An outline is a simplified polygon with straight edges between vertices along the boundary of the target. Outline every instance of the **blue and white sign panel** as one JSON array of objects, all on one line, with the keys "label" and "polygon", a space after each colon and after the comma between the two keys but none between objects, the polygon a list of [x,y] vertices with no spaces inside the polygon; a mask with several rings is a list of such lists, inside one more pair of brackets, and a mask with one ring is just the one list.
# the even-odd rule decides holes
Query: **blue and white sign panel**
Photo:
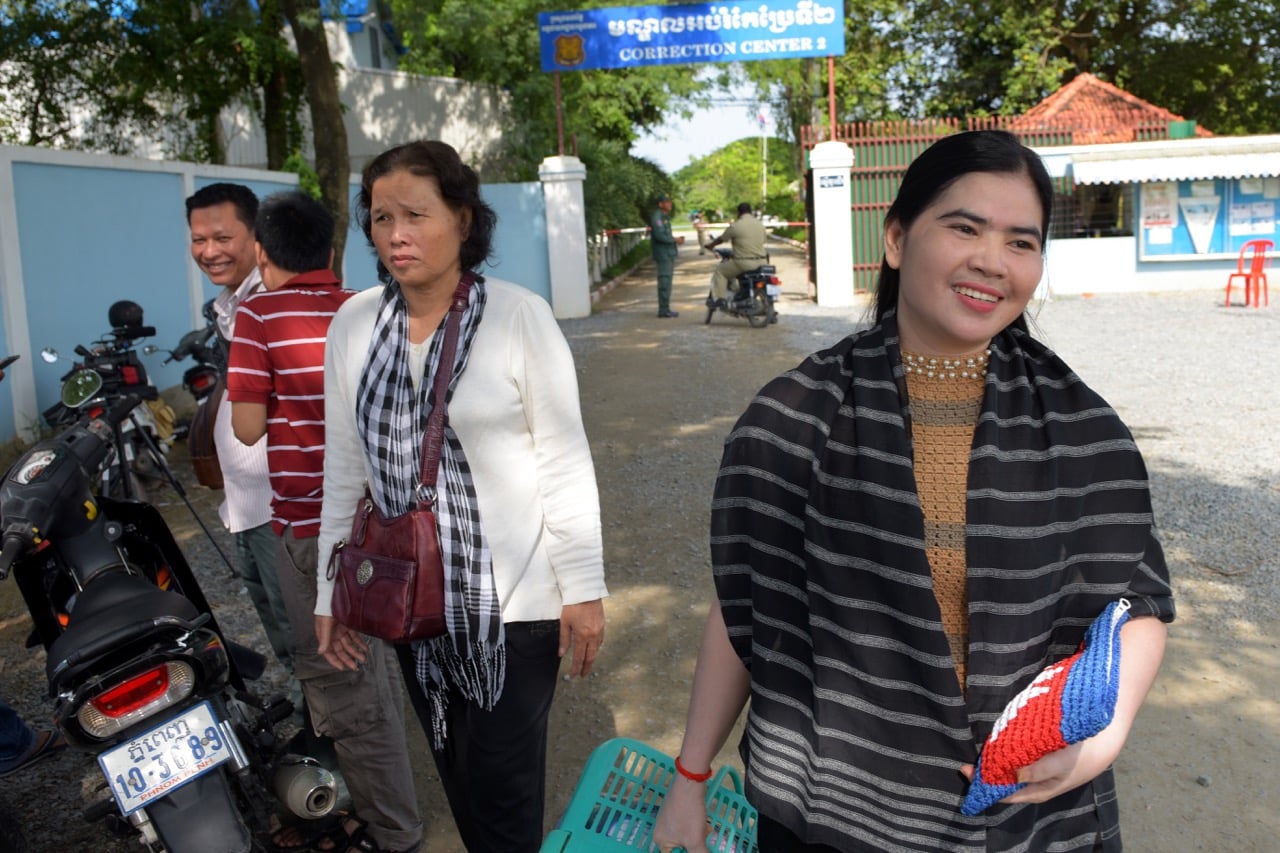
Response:
[{"label": "blue and white sign panel", "polygon": [[752,5],[704,4],[622,7],[539,13],[542,70],[547,71],[570,71],[690,63],[768,60],[844,55],[843,3],[827,5],[817,0],[780,0]]}]

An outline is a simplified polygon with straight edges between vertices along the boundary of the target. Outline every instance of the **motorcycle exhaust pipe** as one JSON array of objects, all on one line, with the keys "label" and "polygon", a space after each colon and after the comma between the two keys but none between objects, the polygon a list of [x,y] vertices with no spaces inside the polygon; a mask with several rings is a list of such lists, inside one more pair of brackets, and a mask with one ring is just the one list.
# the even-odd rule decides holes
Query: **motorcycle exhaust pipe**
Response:
[{"label": "motorcycle exhaust pipe", "polygon": [[275,791],[278,798],[294,815],[307,820],[322,818],[330,813],[337,800],[336,780],[331,772],[322,766],[313,758],[297,755],[285,755],[278,764],[273,779]]}]

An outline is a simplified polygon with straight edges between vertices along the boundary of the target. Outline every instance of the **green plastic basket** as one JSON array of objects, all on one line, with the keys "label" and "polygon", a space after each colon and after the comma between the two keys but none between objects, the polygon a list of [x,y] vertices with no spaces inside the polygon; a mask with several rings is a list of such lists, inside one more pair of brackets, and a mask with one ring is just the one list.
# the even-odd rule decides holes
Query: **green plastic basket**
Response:
[{"label": "green plastic basket", "polygon": [[[659,851],[652,838],[656,815],[675,776],[675,761],[669,756],[641,742],[625,738],[614,738],[599,745],[589,758],[558,828],[549,833],[540,853],[614,853],[618,851]],[[731,767],[722,767],[708,785],[707,802],[709,833],[706,842],[710,853],[759,853],[756,841],[757,812],[744,798],[741,778]]]}]

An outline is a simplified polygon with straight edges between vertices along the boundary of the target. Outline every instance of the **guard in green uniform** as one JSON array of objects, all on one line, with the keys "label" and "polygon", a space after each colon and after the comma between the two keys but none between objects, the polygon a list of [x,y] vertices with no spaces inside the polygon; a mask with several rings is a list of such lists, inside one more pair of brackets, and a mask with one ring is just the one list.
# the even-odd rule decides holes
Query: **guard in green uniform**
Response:
[{"label": "guard in green uniform", "polygon": [[677,239],[672,235],[670,216],[672,205],[671,197],[665,193],[659,195],[657,201],[657,209],[652,216],[650,224],[650,235],[652,252],[657,268],[658,318],[677,318],[679,313],[670,309],[674,263],[678,249]]}]

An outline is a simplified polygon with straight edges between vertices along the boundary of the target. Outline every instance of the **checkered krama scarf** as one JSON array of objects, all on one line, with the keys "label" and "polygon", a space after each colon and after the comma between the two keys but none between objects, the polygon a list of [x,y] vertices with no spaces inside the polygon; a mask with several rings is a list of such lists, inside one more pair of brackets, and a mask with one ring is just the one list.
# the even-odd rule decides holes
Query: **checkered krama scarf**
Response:
[{"label": "checkered krama scarf", "polygon": [[[488,711],[501,695],[505,669],[504,639],[499,602],[493,578],[491,555],[483,527],[471,471],[461,442],[450,424],[446,410],[435,509],[445,581],[446,634],[413,643],[418,679],[432,707],[434,741],[438,748],[445,740],[445,710],[450,686]],[[387,517],[399,516],[415,507],[425,429],[432,407],[433,384],[440,363],[449,313],[431,338],[424,373],[415,390],[409,374],[408,310],[398,282],[392,281],[385,287],[357,392],[357,419],[373,475],[370,486],[374,501]],[[445,400],[447,405],[466,366],[487,299],[483,277],[467,272],[463,277],[472,279],[466,309],[462,312],[459,339]]]}]

